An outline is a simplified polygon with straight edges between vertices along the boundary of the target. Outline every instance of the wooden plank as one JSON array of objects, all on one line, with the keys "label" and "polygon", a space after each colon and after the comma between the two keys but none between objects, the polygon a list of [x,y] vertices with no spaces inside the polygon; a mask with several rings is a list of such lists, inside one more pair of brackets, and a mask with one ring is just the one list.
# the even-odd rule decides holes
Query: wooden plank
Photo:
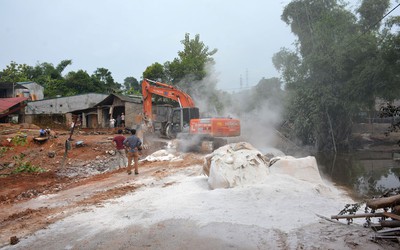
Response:
[{"label": "wooden plank", "polygon": [[350,219],[355,218],[372,217],[382,217],[385,215],[382,213],[364,213],[362,214],[341,215],[333,215],[332,214],[331,219]]},{"label": "wooden plank", "polygon": [[382,220],[381,222],[380,220],[380,225],[383,227],[392,227],[390,228],[396,227],[400,227],[400,221],[394,220]]},{"label": "wooden plank", "polygon": [[377,231],[377,233],[381,234],[395,232],[400,232],[400,227],[396,227],[396,228],[385,229]]},{"label": "wooden plank", "polygon": [[400,221],[400,216],[392,213],[387,212],[383,212],[383,215],[399,221]]}]

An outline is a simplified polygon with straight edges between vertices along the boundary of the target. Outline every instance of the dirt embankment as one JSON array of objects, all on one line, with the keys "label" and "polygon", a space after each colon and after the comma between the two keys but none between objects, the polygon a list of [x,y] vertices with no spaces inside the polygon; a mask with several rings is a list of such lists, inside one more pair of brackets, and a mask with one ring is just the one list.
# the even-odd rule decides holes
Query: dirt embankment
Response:
[{"label": "dirt embankment", "polygon": [[[34,138],[40,133],[38,128],[24,128],[19,125],[3,125],[1,129],[0,140],[0,208],[2,212],[0,216],[0,246],[8,244],[11,236],[22,237],[48,225],[77,211],[84,210],[87,205],[95,205],[104,200],[121,196],[136,189],[141,185],[135,182],[135,176],[127,175],[126,169],[119,169],[113,150],[112,139],[114,135],[113,131],[76,131],[72,137],[71,148],[65,155],[65,144],[69,137],[69,131],[52,131],[48,139],[44,142],[35,142]],[[140,176],[151,175],[156,178],[162,178],[174,172],[173,169],[177,169],[195,164],[202,164],[202,158],[194,153],[183,156],[184,160],[180,162],[161,163],[157,162],[144,162],[140,164]],[[158,149],[153,144],[147,149],[142,151],[141,159]],[[39,199],[32,199],[41,196],[47,196],[46,202]]]}]

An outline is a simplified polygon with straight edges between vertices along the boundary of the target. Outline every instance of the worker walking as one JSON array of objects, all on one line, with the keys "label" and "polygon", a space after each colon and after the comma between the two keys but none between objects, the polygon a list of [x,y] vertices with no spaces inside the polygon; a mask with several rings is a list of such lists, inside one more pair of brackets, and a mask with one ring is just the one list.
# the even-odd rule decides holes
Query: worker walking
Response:
[{"label": "worker walking", "polygon": [[130,130],[132,135],[125,139],[123,143],[127,148],[128,150],[128,171],[127,169],[128,175],[132,173],[131,169],[132,169],[131,163],[132,165],[132,158],[134,161],[135,175],[139,174],[138,169],[139,152],[142,148],[142,143],[140,139],[136,136],[136,129],[132,129]]},{"label": "worker walking", "polygon": [[113,142],[116,148],[117,161],[119,168],[123,168],[127,167],[127,162],[125,150],[124,142],[126,138],[121,134],[123,133],[122,129],[119,129],[117,133],[119,134],[114,137],[112,142]]}]

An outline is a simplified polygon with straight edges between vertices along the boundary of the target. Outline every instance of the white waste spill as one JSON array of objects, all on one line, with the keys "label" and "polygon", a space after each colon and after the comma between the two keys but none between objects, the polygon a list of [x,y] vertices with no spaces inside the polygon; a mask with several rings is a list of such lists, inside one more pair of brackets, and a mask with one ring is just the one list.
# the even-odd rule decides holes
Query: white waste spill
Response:
[{"label": "white waste spill", "polygon": [[320,219],[315,214],[320,214],[328,217],[339,212],[346,203],[353,203],[353,201],[332,185],[320,179],[316,181],[312,179],[296,178],[286,173],[272,171],[264,176],[262,181],[252,185],[238,186],[234,188],[226,188],[210,189],[207,176],[202,175],[188,176],[188,172],[198,173],[203,166],[192,166],[161,180],[150,178],[138,180],[138,184],[144,184],[142,188],[136,190],[132,193],[105,203],[104,207],[94,207],[87,211],[66,218],[37,233],[31,237],[18,244],[18,248],[38,240],[55,237],[55,235],[73,235],[76,242],[101,233],[135,226],[142,227],[149,227],[157,223],[168,220],[188,220],[194,222],[200,227],[217,222],[253,226],[259,230],[275,229],[285,233],[316,222]]}]

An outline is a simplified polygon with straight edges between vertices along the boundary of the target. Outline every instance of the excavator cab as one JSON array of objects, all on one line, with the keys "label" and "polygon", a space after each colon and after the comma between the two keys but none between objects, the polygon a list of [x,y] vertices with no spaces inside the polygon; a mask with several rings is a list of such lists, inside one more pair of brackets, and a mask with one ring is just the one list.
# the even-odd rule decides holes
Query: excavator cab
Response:
[{"label": "excavator cab", "polygon": [[171,121],[168,128],[166,129],[166,133],[167,137],[172,138],[176,138],[177,133],[189,133],[190,125],[190,120],[199,118],[199,109],[196,107],[191,107],[189,108],[173,108],[172,112]]},{"label": "excavator cab", "polygon": [[159,132],[161,136],[166,137],[171,139],[176,137],[178,133],[189,133],[190,120],[199,118],[199,109],[196,107],[188,107],[186,108],[174,107],[170,105],[158,105],[155,117],[154,124],[155,131]]}]

